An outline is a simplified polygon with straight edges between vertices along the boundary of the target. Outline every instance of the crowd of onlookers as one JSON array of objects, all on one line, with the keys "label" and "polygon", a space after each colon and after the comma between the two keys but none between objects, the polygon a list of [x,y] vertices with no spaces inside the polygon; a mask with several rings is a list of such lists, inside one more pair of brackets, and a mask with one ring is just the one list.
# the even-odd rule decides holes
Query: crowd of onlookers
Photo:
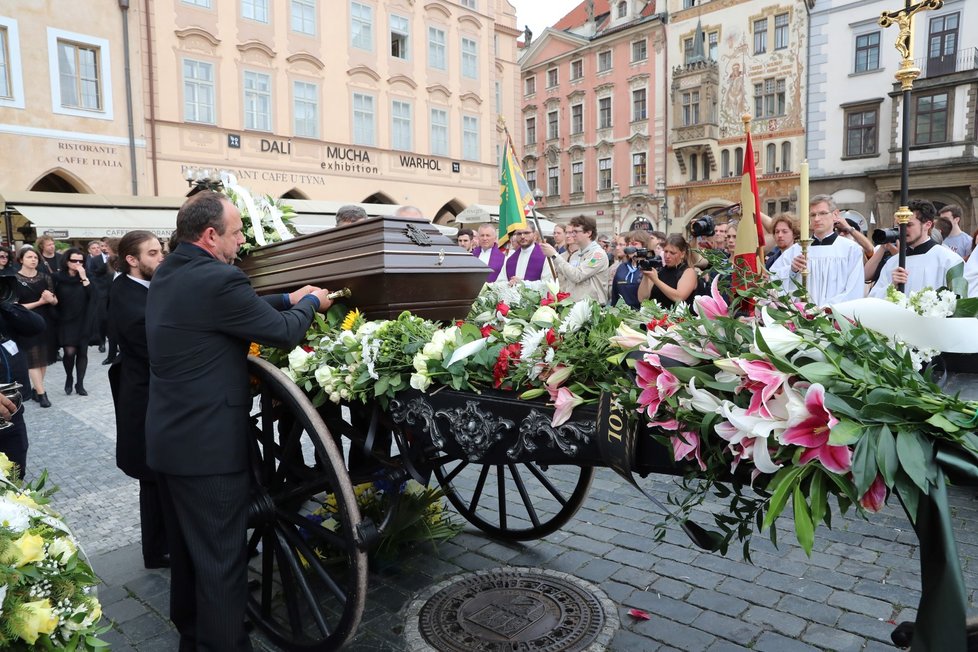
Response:
[{"label": "crowd of onlookers", "polygon": [[[475,230],[463,228],[458,231],[457,243],[490,266],[489,281],[545,280],[557,276],[563,289],[576,299],[586,295],[603,304],[616,305],[620,302],[637,309],[644,300],[654,299],[667,308],[706,292],[712,279],[736,253],[738,227],[736,207],[725,212],[726,221],[707,220],[707,235],[671,234],[640,228],[610,236],[598,233],[595,219],[583,215],[553,226],[552,236],[539,237],[533,220],[511,232],[506,250],[499,250],[496,224],[482,224]],[[910,207],[914,215],[908,224],[908,261],[905,268],[897,266],[898,245],[891,232],[885,239],[883,230],[873,234],[849,212],[839,209],[830,195],[812,197],[808,218],[813,242],[804,257],[798,243],[800,235],[799,219],[789,211],[775,216],[761,215],[765,236],[760,267],[791,290],[801,284],[802,270],[808,270],[806,282],[812,301],[821,305],[866,296],[882,296],[889,284],[906,284],[910,290],[943,286],[946,270],[967,259],[978,244],[978,230],[969,235],[961,229],[962,209],[952,204],[936,209],[930,201],[914,200]],[[540,270],[522,261],[533,259],[532,247],[550,262]],[[511,262],[519,256],[518,266]]]},{"label": "crowd of onlookers", "polygon": [[26,398],[37,401],[41,407],[51,407],[50,393],[45,385],[46,369],[60,360],[66,374],[64,392],[87,396],[84,380],[87,372],[89,346],[97,345],[101,353],[109,352],[102,364],[111,364],[116,354],[113,338],[109,337],[107,306],[110,286],[116,274],[116,238],[90,241],[85,250],[74,246],[58,251],[53,237],[42,235],[34,245],[26,245],[14,251],[6,247],[0,247],[0,275],[12,278],[13,301],[43,318],[44,329],[34,335],[15,335],[11,338],[26,360],[31,385],[22,391]]}]

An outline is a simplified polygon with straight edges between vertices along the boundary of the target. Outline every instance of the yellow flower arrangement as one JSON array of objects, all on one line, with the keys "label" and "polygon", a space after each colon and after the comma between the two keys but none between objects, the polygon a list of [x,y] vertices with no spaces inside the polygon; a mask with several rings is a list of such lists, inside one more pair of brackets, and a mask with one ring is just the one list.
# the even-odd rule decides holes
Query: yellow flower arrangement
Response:
[{"label": "yellow flower arrangement", "polygon": [[40,635],[53,633],[58,623],[58,618],[55,614],[48,599],[22,603],[10,619],[11,630],[20,638],[31,645],[35,644]]}]

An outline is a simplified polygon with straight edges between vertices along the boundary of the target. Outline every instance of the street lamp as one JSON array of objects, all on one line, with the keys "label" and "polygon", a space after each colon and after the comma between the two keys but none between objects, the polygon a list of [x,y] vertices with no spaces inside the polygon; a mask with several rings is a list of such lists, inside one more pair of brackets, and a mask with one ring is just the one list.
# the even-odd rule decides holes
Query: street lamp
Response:
[{"label": "street lamp", "polygon": [[659,214],[663,224],[664,224],[664,231],[668,236],[670,220],[668,213],[668,206],[666,192],[667,188],[665,179],[659,176],[656,180],[656,194],[655,199],[661,201]]},{"label": "street lamp", "polygon": [[543,191],[539,187],[535,187],[532,193],[532,197],[537,204],[541,203],[545,195]]},{"label": "street lamp", "polygon": [[184,165],[181,168],[182,173],[189,186],[193,189],[189,195],[191,196],[204,190],[221,191],[223,187],[222,174],[223,170],[215,170]]}]

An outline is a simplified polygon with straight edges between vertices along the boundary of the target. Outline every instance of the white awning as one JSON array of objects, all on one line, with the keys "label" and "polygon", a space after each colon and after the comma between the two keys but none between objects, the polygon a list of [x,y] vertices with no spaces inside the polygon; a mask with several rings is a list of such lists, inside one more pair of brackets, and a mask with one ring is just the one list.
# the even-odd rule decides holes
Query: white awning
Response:
[{"label": "white awning", "polygon": [[151,208],[119,208],[103,207],[14,204],[13,207],[33,225],[38,235],[50,235],[57,239],[77,239],[115,237],[120,237],[133,230],[147,230],[164,239],[168,239],[175,228],[177,209]]}]

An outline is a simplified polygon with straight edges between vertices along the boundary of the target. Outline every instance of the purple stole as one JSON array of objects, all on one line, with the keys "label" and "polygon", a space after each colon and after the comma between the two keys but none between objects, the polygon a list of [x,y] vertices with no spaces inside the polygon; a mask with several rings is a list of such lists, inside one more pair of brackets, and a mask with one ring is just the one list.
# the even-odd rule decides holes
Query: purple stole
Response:
[{"label": "purple stole", "polygon": [[[488,264],[491,270],[487,278],[488,283],[496,280],[497,276],[505,261],[505,256],[499,248],[494,245],[490,252]],[[471,253],[476,257],[481,259],[481,255],[483,252],[483,248],[476,246]]]},{"label": "purple stole", "polygon": [[[522,280],[527,281],[537,281],[541,279],[542,275],[543,267],[545,263],[545,257],[539,244],[534,244],[531,249],[524,276]],[[522,250],[521,249],[512,253],[506,260],[506,279],[512,278],[517,275],[517,268],[518,260]]]}]

